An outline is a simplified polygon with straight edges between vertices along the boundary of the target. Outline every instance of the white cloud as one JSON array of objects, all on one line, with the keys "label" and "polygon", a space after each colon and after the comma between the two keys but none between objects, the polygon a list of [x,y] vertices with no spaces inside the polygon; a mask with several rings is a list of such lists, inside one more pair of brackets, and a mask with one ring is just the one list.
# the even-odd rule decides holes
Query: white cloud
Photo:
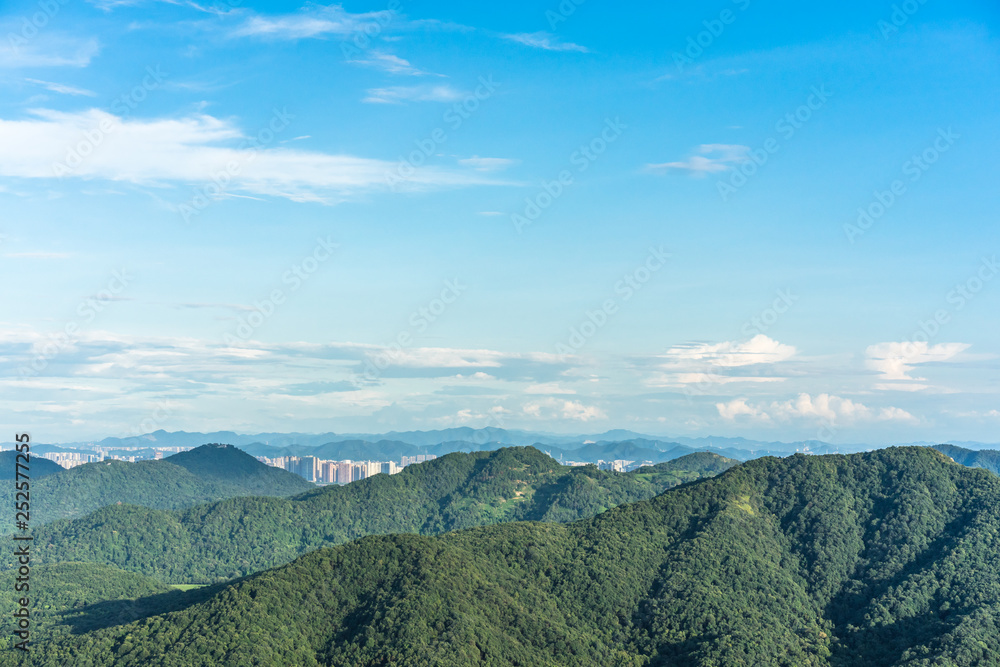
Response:
[{"label": "white cloud", "polygon": [[739,367],[757,364],[769,364],[788,360],[796,354],[796,347],[775,341],[763,334],[758,334],[748,341],[740,343],[729,341],[716,344],[697,344],[676,346],[669,349],[664,356],[672,363],[695,361],[725,368]]},{"label": "white cloud", "polygon": [[566,42],[565,43],[559,42],[557,37],[550,33],[544,32],[509,34],[502,35],[503,38],[512,41],[534,48],[552,51],[568,51],[584,53],[590,53],[586,47],[574,43]]},{"label": "white cloud", "polygon": [[659,164],[647,164],[646,169],[650,171],[666,171],[677,169],[688,171],[697,176],[704,176],[710,173],[715,173],[730,170],[736,165],[747,161],[750,147],[742,145],[714,144],[705,144],[699,146],[697,150],[699,154],[694,155],[683,161],[677,161]]},{"label": "white cloud", "polygon": [[564,418],[582,421],[589,421],[595,419],[607,419],[606,414],[600,409],[594,406],[586,406],[579,402],[573,401],[567,401],[563,403],[562,414]]},{"label": "white cloud", "polygon": [[362,101],[367,103],[400,104],[409,101],[454,102],[467,98],[467,94],[448,85],[424,85],[422,86],[400,86],[370,89],[366,91],[366,96]]},{"label": "white cloud", "polygon": [[587,406],[580,402],[561,399],[549,398],[527,403],[523,407],[524,414],[540,419],[547,419],[560,418],[584,422],[599,419],[607,419],[606,414],[599,408],[595,406]]},{"label": "white cloud", "polygon": [[51,31],[36,35],[29,40],[19,36],[20,25],[13,29],[3,31],[5,37],[0,40],[0,68],[30,68],[67,66],[72,67],[87,67],[100,50],[98,40],[93,38],[85,39],[71,37]]},{"label": "white cloud", "polygon": [[814,396],[803,392],[795,398],[781,402],[775,401],[767,405],[761,404],[752,405],[742,398],[733,400],[727,403],[717,403],[716,408],[723,419],[731,421],[741,416],[746,416],[752,419],[765,422],[801,419],[831,424],[846,422],[850,423],[862,421],[897,421],[914,422],[918,420],[907,411],[896,407],[887,407],[875,410],[863,404],[850,399],[824,393]]},{"label": "white cloud", "polygon": [[473,156],[474,157],[457,160],[460,165],[471,167],[477,171],[496,171],[505,169],[518,163],[520,161],[511,159]]},{"label": "white cloud", "polygon": [[947,361],[969,348],[970,344],[956,343],[942,343],[931,346],[926,342],[888,342],[869,346],[866,350],[866,367],[879,372],[882,379],[897,381],[923,380],[926,378],[913,378],[909,374],[917,364]]},{"label": "white cloud", "polygon": [[882,408],[879,413],[878,419],[882,421],[918,421],[911,413],[896,407],[889,407],[887,408]]},{"label": "white cloud", "polygon": [[786,379],[782,377],[737,376],[728,376],[711,373],[679,373],[663,377],[663,381],[669,381],[670,384],[686,385],[693,384],[718,384],[722,385],[726,384],[747,382],[754,383],[780,382]]},{"label": "white cloud", "polygon": [[[233,122],[202,114],[176,118],[146,119],[125,119],[94,109],[76,113],[36,110],[33,117],[23,120],[0,120],[0,175],[9,177],[55,179],[60,164],[74,166],[64,178],[98,179],[149,185],[212,183],[216,174],[230,172],[229,164],[240,166],[227,187],[227,194],[241,193],[282,197],[298,201],[333,202],[358,193],[388,189],[387,175],[399,166],[389,161],[277,147],[257,147]],[[417,169],[399,187],[414,190],[498,183],[476,172],[426,166]],[[76,164],[75,156],[85,152],[89,153]]]},{"label": "white cloud", "polygon": [[717,403],[716,406],[721,417],[727,421],[731,421],[740,416],[745,415],[753,419],[765,421],[771,421],[768,415],[757,408],[750,406],[745,399],[735,399],[727,403]]},{"label": "white cloud", "polygon": [[309,38],[318,38],[330,35],[337,36],[347,36],[357,33],[369,25],[384,26],[393,20],[394,13],[389,10],[357,14],[352,14],[346,11],[339,5],[317,5],[308,7],[295,14],[268,16],[257,15],[250,17],[230,34],[235,37],[260,37],[274,39],[295,40]]},{"label": "white cloud", "polygon": [[237,11],[241,2],[212,2],[208,4],[204,4],[190,0],[87,0],[100,10],[111,11],[120,7],[130,7],[157,2],[192,8],[207,13],[219,15]]},{"label": "white cloud", "polygon": [[576,394],[576,391],[572,389],[560,386],[558,382],[550,382],[531,385],[524,389],[524,393],[529,394],[545,394],[549,395],[570,394]]},{"label": "white cloud", "polygon": [[375,68],[393,74],[416,76],[428,75],[428,73],[412,66],[410,62],[395,55],[377,51],[374,51],[365,58],[349,60],[348,63]]},{"label": "white cloud", "polygon": [[28,78],[26,81],[40,85],[53,92],[70,95],[96,97],[97,93],[91,91],[63,84]]}]

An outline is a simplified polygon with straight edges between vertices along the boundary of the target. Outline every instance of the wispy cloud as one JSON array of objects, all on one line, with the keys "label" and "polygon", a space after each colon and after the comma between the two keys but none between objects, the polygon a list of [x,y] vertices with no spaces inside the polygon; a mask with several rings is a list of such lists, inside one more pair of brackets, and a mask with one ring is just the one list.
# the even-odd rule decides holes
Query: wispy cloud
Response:
[{"label": "wispy cloud", "polygon": [[412,66],[410,62],[396,55],[377,51],[375,51],[363,58],[359,59],[349,60],[348,63],[374,68],[392,74],[415,76],[429,75],[429,73]]},{"label": "wispy cloud", "polygon": [[674,170],[683,170],[699,176],[730,170],[735,166],[748,160],[749,146],[741,145],[715,144],[702,144],[697,149],[697,154],[691,156],[685,160],[656,164],[647,164],[645,170],[659,172]]},{"label": "wispy cloud", "polygon": [[561,386],[558,382],[550,382],[531,385],[524,389],[525,394],[561,395],[566,394],[570,395],[578,393],[575,390]]},{"label": "wispy cloud", "polygon": [[368,103],[391,104],[400,104],[411,101],[420,102],[424,101],[439,102],[455,102],[466,98],[466,94],[448,85],[424,85],[422,86],[400,86],[370,89],[366,91],[366,96],[362,101]]},{"label": "wispy cloud", "polygon": [[556,36],[550,33],[542,31],[543,32],[528,33],[506,34],[502,35],[503,38],[512,41],[534,48],[552,51],[589,53],[590,51],[586,47],[570,42],[560,42]]},{"label": "wispy cloud", "polygon": [[503,170],[518,163],[518,160],[502,158],[496,158],[473,156],[474,157],[457,160],[459,164],[484,172]]},{"label": "wispy cloud", "polygon": [[345,36],[355,34],[369,25],[383,25],[392,20],[394,13],[390,10],[355,14],[345,11],[341,5],[315,5],[304,8],[299,13],[271,16],[255,15],[248,18],[230,34],[235,37],[256,37],[274,39],[293,40],[331,36]]},{"label": "wispy cloud", "polygon": [[109,12],[122,7],[131,7],[160,2],[173,5],[192,8],[202,12],[219,15],[238,11],[239,2],[234,2],[227,6],[226,2],[213,2],[209,4],[196,2],[192,0],[87,0],[97,8]]},{"label": "wispy cloud", "polygon": [[670,362],[678,362],[695,361],[719,367],[736,367],[757,364],[775,363],[789,359],[795,355],[796,350],[794,346],[783,344],[763,334],[759,334],[744,342],[728,341],[716,344],[702,343],[676,346],[669,349],[664,356]]},{"label": "wispy cloud", "polygon": [[53,92],[70,95],[96,97],[97,93],[85,89],[63,84],[28,78],[26,81],[39,85]]},{"label": "wispy cloud", "polygon": [[87,67],[100,50],[99,40],[93,38],[84,39],[53,32],[48,32],[34,36],[31,40],[23,39],[14,31],[0,41],[0,69],[59,67]]},{"label": "wispy cloud", "polygon": [[562,399],[549,398],[526,403],[522,409],[526,415],[539,419],[564,419],[584,422],[607,419],[605,412],[597,406],[587,405],[579,401],[566,400]]},{"label": "wispy cloud", "polygon": [[[212,182],[213,174],[232,171],[226,166],[234,163],[241,166],[227,187],[230,194],[270,195],[299,201],[334,202],[361,192],[388,189],[386,177],[397,165],[383,160],[278,147],[268,148],[254,147],[242,130],[231,121],[202,114],[175,118],[149,119],[123,119],[98,109],[74,113],[38,110],[27,120],[0,120],[0,175],[22,178],[53,179],[60,173],[54,165],[68,163],[67,155],[88,136],[101,136],[100,145],[61,178],[99,179],[149,185],[169,185]],[[426,166],[420,168],[402,184],[403,189],[420,190],[432,188],[495,184],[489,177],[473,170]]]}]

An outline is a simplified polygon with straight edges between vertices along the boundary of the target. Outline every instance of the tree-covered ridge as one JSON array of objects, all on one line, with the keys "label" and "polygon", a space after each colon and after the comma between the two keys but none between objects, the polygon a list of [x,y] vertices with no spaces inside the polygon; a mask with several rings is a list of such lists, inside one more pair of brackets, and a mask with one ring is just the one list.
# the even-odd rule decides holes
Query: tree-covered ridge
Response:
[{"label": "tree-covered ridge", "polygon": [[[30,504],[32,525],[37,526],[59,519],[81,517],[102,507],[122,503],[157,509],[173,509],[240,496],[257,495],[289,496],[316,487],[293,473],[266,465],[232,446],[205,445],[196,449],[161,460],[140,461],[135,463],[113,460],[82,465],[37,479],[32,475]],[[0,502],[12,506],[14,498],[14,483],[0,485]],[[10,522],[0,523],[0,533],[9,533],[12,529]],[[38,459],[33,457],[32,473]]]},{"label": "tree-covered ridge", "polygon": [[634,667],[755,665],[909,667],[996,665],[1000,659],[1000,478],[985,471],[960,467],[929,448],[897,448],[861,454],[757,459],[724,474],[570,524],[514,523],[476,528],[433,537],[412,535],[374,536],[310,553],[290,564],[234,583],[202,603],[120,627],[106,628],[44,646],[37,665],[139,666],[286,665],[449,667],[480,665]]},{"label": "tree-covered ridge", "polygon": [[[37,554],[38,562],[77,561],[104,563],[173,583],[219,582],[286,563],[314,548],[339,544],[371,534],[400,533],[432,534],[455,529],[517,520],[570,521],[593,515],[620,504],[650,498],[668,488],[724,470],[737,462],[713,455],[699,455],[691,461],[696,471],[685,470],[685,458],[635,473],[602,472],[593,466],[564,467],[532,447],[520,447],[465,454],[450,454],[391,476],[383,474],[347,485],[318,488],[291,498],[243,497],[171,512],[128,505],[109,506],[77,520],[57,522],[35,530],[36,542],[47,546]],[[3,561],[6,567],[13,565],[8,552]]]},{"label": "tree-covered ridge", "polygon": [[[27,597],[30,603],[30,629],[36,643],[49,642],[57,638],[111,626],[122,625],[136,620],[186,607],[193,603],[206,600],[221,589],[207,587],[186,593],[138,574],[95,563],[60,563],[31,567],[28,590],[16,591],[17,575],[12,571],[0,573],[0,607],[11,612],[20,608],[19,599]],[[0,638],[0,654],[12,651],[16,640],[6,627]]]},{"label": "tree-covered ridge", "polygon": [[934,449],[943,453],[958,463],[966,466],[982,468],[1000,475],[1000,451],[994,450],[972,450],[948,444],[934,445]]},{"label": "tree-covered ridge", "polygon": [[[28,473],[31,479],[37,479],[60,472],[64,469],[58,464],[35,454],[29,453]],[[4,484],[12,483],[16,475],[17,451],[13,450],[0,451],[0,478]],[[21,473],[26,472],[22,466]]]}]

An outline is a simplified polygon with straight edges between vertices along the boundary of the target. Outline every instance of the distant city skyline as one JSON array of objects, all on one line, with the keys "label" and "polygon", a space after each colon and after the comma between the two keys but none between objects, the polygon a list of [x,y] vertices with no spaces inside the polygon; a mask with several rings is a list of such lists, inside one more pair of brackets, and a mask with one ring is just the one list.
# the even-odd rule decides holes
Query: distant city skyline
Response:
[{"label": "distant city skyline", "polygon": [[0,9],[0,266],[6,288],[0,328],[0,390],[7,433],[27,431],[39,442],[71,442],[156,431],[358,432],[488,426],[558,433],[599,433],[616,427],[663,436],[740,436],[758,440],[877,444],[1000,440],[1000,231],[997,181],[1000,6],[987,0],[946,3],[846,3],[810,7],[748,0],[630,8],[591,2],[411,5],[395,0],[344,5],[110,0],[44,3],[14,0]]}]

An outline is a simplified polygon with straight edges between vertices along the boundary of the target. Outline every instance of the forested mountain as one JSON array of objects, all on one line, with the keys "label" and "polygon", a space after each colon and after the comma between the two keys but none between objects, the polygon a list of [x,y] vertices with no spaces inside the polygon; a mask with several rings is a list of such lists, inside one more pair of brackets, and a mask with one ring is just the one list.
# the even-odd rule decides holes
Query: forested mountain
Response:
[{"label": "forested mountain", "polygon": [[[498,442],[447,441],[419,446],[396,440],[383,440],[373,441],[357,439],[331,442],[315,447],[296,445],[280,447],[255,442],[240,447],[253,456],[279,457],[284,456],[315,456],[322,459],[337,460],[397,460],[403,456],[428,455],[440,456],[457,452],[491,451],[505,446]],[[632,440],[577,443],[560,447],[541,443],[531,445],[560,461],[593,462],[600,460],[620,460],[662,462],[672,460],[693,453],[699,450],[669,442],[637,438]],[[754,454],[745,450],[729,448],[712,450],[716,454],[738,460],[746,460],[762,454]]]},{"label": "forested mountain", "polygon": [[[26,597],[34,601],[30,610],[31,631],[49,641],[55,636],[126,623],[154,614],[179,609],[186,601],[203,601],[211,591],[206,590],[200,595],[185,595],[169,586],[135,573],[121,571],[109,566],[91,563],[61,563],[31,567],[28,591],[15,591],[17,575],[14,571],[0,573],[0,606],[11,614],[20,607],[19,598]],[[6,631],[0,638],[0,655],[12,652],[13,635]]]},{"label": "forested mountain", "polygon": [[958,463],[971,467],[983,468],[997,474],[1000,474],[1000,451],[994,450],[972,450],[948,444],[934,445],[934,448],[948,456]]},{"label": "forested mountain", "polygon": [[[34,472],[40,458],[32,458],[31,507],[32,526],[38,526],[58,519],[79,517],[103,507],[123,503],[158,509],[180,508],[227,498],[254,495],[288,496],[316,487],[293,473],[266,465],[234,447],[218,445],[204,445],[195,449],[163,459],[137,462],[107,461],[82,465],[37,479]],[[13,507],[14,484],[0,485],[0,502]],[[9,533],[13,528],[10,522],[0,523],[0,533]]]},{"label": "forested mountain", "polygon": [[262,463],[238,448],[223,444],[207,444],[202,446],[170,456],[164,461],[180,466],[199,478],[221,484],[237,486],[241,491],[240,495],[262,495],[285,496],[292,495],[314,488],[313,484],[306,481],[298,475],[279,468],[272,467]]},{"label": "forested mountain", "polygon": [[[638,667],[749,665],[907,667],[994,665],[1000,661],[1000,477],[957,465],[929,448],[896,448],[861,454],[756,459],[708,479],[571,524],[521,522],[470,529],[433,537],[413,535],[374,536],[310,553],[288,565],[235,582],[207,600],[171,613],[39,644],[33,664],[47,666],[257,665],[364,667],[387,665],[459,667],[478,665]],[[4,651],[1,664],[12,664],[17,658]]]},{"label": "forested mountain", "polygon": [[[50,475],[55,474],[64,470],[59,464],[29,452],[28,473],[32,481]],[[18,452],[13,450],[0,451],[0,480],[14,482],[16,471],[16,459]]]},{"label": "forested mountain", "polygon": [[[105,563],[172,583],[204,583],[221,581],[279,565],[317,547],[335,545],[367,535],[403,532],[433,534],[460,528],[518,520],[569,521],[593,515],[620,504],[650,498],[672,486],[719,473],[738,462],[705,453],[625,474],[597,470],[595,466],[565,467],[533,448],[506,448],[492,452],[458,453],[408,468],[396,475],[379,475],[344,486],[327,486],[288,499],[246,496],[172,512],[129,505],[109,506],[80,519],[44,525],[35,531],[35,543],[47,545],[36,556],[36,562],[79,561]],[[13,565],[10,548],[3,557],[6,568]]]}]

